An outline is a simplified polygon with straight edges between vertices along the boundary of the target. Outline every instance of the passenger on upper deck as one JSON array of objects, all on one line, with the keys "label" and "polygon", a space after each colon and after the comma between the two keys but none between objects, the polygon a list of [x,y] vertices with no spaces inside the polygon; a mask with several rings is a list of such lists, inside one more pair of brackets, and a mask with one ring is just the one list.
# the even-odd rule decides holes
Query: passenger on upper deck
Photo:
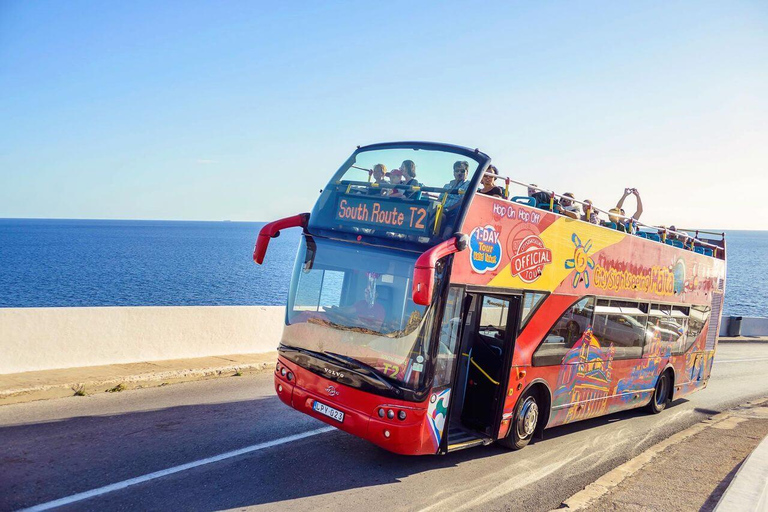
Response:
[{"label": "passenger on upper deck", "polygon": [[616,207],[620,210],[622,215],[624,215],[623,205],[626,198],[630,195],[635,195],[637,200],[637,207],[636,211],[631,218],[638,221],[643,212],[643,207],[641,198],[638,190],[634,188],[625,188],[624,194],[621,198],[617,203]]},{"label": "passenger on upper deck", "polygon": [[383,184],[388,184],[389,182],[386,178],[388,174],[386,166],[383,164],[376,164],[372,171],[372,175],[374,182],[377,186],[377,187],[370,188],[368,193],[371,195],[388,195],[389,190],[380,186]]},{"label": "passenger on upper deck", "polygon": [[[487,174],[483,176],[481,181],[482,187],[477,191],[481,194],[487,195],[495,197],[504,198],[504,193],[500,186],[495,186],[495,178]],[[496,167],[490,164],[486,172],[488,173],[492,173],[498,176],[498,171]]]},{"label": "passenger on upper deck", "polygon": [[[404,179],[403,172],[400,168],[396,168],[389,172],[389,177],[391,185],[401,185]],[[398,188],[394,188],[390,190],[388,195],[391,197],[404,197],[403,190]]]},{"label": "passenger on upper deck", "polygon": [[469,182],[467,179],[469,167],[469,161],[456,161],[453,166],[454,179],[442,187],[449,190],[448,191],[445,203],[445,208],[450,211],[456,208],[460,203],[469,186]]},{"label": "passenger on upper deck", "polygon": [[[552,201],[552,194],[542,190],[538,190],[537,184],[530,184],[528,188],[528,196],[533,198],[536,200],[537,206],[542,205],[546,205],[546,209],[549,210],[549,206]],[[560,207],[559,202],[555,199],[553,203],[555,211],[559,211]]]},{"label": "passenger on upper deck", "polygon": [[[634,221],[638,220],[643,211],[642,202],[640,198],[639,193],[635,188],[626,188],[624,194],[615,207],[609,210],[609,223],[604,223],[604,225],[615,224],[615,228],[623,232],[634,233],[636,226]],[[630,194],[634,194],[637,198],[637,209],[631,218],[627,218],[624,209],[622,208],[624,201]]]},{"label": "passenger on upper deck", "polygon": [[676,240],[682,243],[686,248],[694,245],[695,239],[688,234],[688,233],[684,231],[678,232],[675,225],[671,225],[666,231],[666,240]]},{"label": "passenger on upper deck", "polygon": [[562,210],[562,214],[571,218],[576,219],[580,219],[580,209],[578,205],[572,200],[576,198],[572,192],[566,192],[561,199],[560,203]]},{"label": "passenger on upper deck", "polygon": [[[405,182],[402,184],[408,187],[420,187],[421,185],[416,179],[416,164],[411,160],[404,160],[401,165],[400,170],[402,171]],[[418,197],[420,191],[409,188],[403,191],[404,197],[409,198]]]},{"label": "passenger on upper deck", "polygon": [[587,199],[583,201],[582,209],[583,213],[581,220],[595,224],[599,224],[599,220],[594,208],[590,199]]}]

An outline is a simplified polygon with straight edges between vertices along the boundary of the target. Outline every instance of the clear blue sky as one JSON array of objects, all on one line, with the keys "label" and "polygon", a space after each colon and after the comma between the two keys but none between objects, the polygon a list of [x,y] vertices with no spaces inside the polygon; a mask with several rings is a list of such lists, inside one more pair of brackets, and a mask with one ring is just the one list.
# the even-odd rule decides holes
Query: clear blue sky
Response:
[{"label": "clear blue sky", "polygon": [[647,222],[767,230],[768,200],[749,196],[768,191],[768,1],[715,2],[500,2],[479,8],[467,2],[97,2],[0,2],[0,217],[24,217],[266,220],[310,209],[319,189],[356,145],[389,140],[435,140],[477,147],[491,155],[503,174],[595,200],[598,205],[611,206],[626,185],[641,189]]}]

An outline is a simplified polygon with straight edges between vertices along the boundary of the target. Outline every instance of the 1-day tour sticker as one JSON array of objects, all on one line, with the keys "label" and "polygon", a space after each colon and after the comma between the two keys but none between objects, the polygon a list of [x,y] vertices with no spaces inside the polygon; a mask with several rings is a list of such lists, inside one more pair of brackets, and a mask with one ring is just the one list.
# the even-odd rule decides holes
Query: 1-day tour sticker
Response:
[{"label": "1-day tour sticker", "polygon": [[470,263],[473,270],[480,274],[497,269],[501,261],[502,255],[502,247],[499,238],[499,233],[493,226],[487,225],[487,226],[474,228],[470,234],[469,247]]}]

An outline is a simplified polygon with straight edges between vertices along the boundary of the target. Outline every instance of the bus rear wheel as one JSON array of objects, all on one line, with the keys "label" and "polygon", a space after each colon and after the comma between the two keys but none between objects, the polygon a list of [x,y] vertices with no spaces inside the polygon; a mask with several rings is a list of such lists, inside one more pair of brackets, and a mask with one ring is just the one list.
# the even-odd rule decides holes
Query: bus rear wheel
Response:
[{"label": "bus rear wheel", "polygon": [[651,400],[647,407],[648,411],[653,414],[657,414],[663,411],[669,401],[670,390],[672,383],[671,377],[669,372],[665,370],[659,377]]},{"label": "bus rear wheel", "polygon": [[497,441],[500,445],[513,450],[518,450],[523,448],[529,444],[537,428],[540,418],[541,410],[538,395],[533,391],[529,391],[518,402],[510,429],[506,437]]}]

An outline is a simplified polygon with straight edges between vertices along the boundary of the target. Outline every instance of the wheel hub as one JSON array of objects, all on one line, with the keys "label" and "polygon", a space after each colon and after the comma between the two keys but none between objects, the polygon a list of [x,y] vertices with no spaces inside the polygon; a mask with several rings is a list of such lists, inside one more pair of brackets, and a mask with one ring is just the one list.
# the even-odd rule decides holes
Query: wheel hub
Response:
[{"label": "wheel hub", "polygon": [[518,435],[522,440],[532,435],[536,427],[538,420],[538,407],[534,398],[530,396],[523,404],[517,423]]}]

